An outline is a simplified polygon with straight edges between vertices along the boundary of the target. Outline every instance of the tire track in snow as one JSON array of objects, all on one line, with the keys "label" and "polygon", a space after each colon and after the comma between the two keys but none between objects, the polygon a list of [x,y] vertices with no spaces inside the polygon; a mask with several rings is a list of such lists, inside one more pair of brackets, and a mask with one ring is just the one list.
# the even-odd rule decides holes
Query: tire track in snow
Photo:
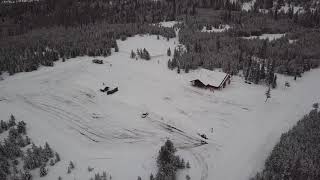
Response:
[{"label": "tire track in snow", "polygon": [[192,150],[188,150],[194,158],[201,169],[201,175],[200,180],[207,180],[208,178],[208,166],[207,162],[206,162],[204,157],[199,153],[195,152]]},{"label": "tire track in snow", "polygon": [[[194,150],[193,149],[200,146],[207,145],[202,143],[204,141],[203,140],[195,136],[189,135],[187,133],[180,129],[171,125],[156,119],[151,119],[153,118],[149,117],[147,119],[152,122],[163,128],[171,134],[177,135],[184,138],[180,140],[184,141],[183,145],[179,145],[175,146],[179,149],[182,149],[190,153],[199,167],[201,171],[201,173],[200,180],[207,180],[208,178],[208,165],[204,157],[199,153]],[[209,141],[209,143],[213,143],[216,144],[218,150],[222,146],[213,142]],[[207,139],[206,142],[208,141]]]},{"label": "tire track in snow", "polygon": [[[83,135],[84,134],[83,131],[87,133],[85,136],[89,139],[94,141],[96,142],[100,142],[96,138],[108,139],[104,136],[97,134],[99,133],[94,132],[95,130],[86,125],[80,122],[82,121],[80,120],[85,121],[81,117],[73,113],[71,113],[51,105],[46,104],[41,102],[39,102],[39,105],[26,97],[21,95],[16,95],[21,98],[22,98],[23,102],[39,110],[46,112],[54,118],[58,118],[70,123],[72,123],[74,126],[71,126],[71,128],[77,130],[77,132],[78,132]],[[95,139],[87,134],[90,134],[96,137]],[[79,128],[80,128],[80,130],[74,127],[75,126]]]}]

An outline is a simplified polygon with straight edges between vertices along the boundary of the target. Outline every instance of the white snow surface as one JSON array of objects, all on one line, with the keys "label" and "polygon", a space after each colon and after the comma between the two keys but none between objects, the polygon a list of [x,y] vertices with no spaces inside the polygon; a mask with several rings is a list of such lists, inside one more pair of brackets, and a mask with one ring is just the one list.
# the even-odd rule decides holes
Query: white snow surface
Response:
[{"label": "white snow surface", "polygon": [[172,28],[174,25],[179,23],[179,21],[164,21],[157,24],[163,27],[167,27]]},{"label": "white snow surface", "polygon": [[252,10],[256,1],[257,0],[251,0],[251,1],[243,3],[242,6],[242,10],[247,11],[248,11]]},{"label": "white snow surface", "polygon": [[285,36],[285,34],[263,34],[259,36],[258,36],[242,37],[245,39],[255,39],[257,38],[262,40],[266,40],[266,39],[270,41],[276,40],[281,38]]},{"label": "white snow surface", "polygon": [[230,29],[231,27],[228,25],[220,25],[218,28],[212,27],[211,30],[207,30],[206,26],[205,25],[201,31],[202,32],[206,32],[210,33],[214,32],[215,33],[219,33],[224,32]]},{"label": "white snow surface", "polygon": [[298,13],[296,12],[301,13],[304,11],[303,8],[304,7],[298,6],[290,6],[287,2],[285,5],[281,7],[280,11],[282,11],[286,13],[288,13],[290,8],[293,7],[293,13]]},{"label": "white snow surface", "polygon": [[[47,177],[39,178],[38,170],[32,172],[35,179],[52,180],[60,176],[65,180],[87,180],[96,173],[105,170],[112,175],[112,180],[126,180],[135,179],[139,176],[148,180],[150,173],[156,172],[156,157],[161,145],[169,138],[173,141],[180,155],[191,164],[191,169],[178,171],[178,180],[184,180],[187,173],[195,180],[246,180],[262,168],[265,160],[282,133],[288,130],[310,109],[312,104],[320,99],[319,69],[312,70],[296,81],[291,77],[278,75],[278,88],[271,91],[271,98],[265,103],[265,86],[244,84],[242,77],[234,76],[230,85],[220,91],[212,92],[190,86],[188,75],[168,70],[167,62],[170,57],[166,56],[166,51],[169,46],[172,50],[177,43],[177,38],[166,41],[163,37],[158,41],[156,36],[136,36],[123,41],[118,41],[120,51],[107,58],[97,57],[106,63],[102,65],[93,64],[90,57],[81,57],[55,63],[55,67],[42,67],[37,71],[9,76],[0,82],[0,119],[7,120],[12,112],[18,120],[26,121],[28,133],[36,144],[43,144],[47,140],[54,150],[60,153],[62,161],[50,168]],[[149,61],[130,59],[130,50],[145,47],[153,57]],[[109,96],[99,91],[103,83],[111,87],[119,87],[119,92]],[[199,146],[200,138],[196,133],[205,133],[209,139],[207,145]],[[70,174],[66,173],[69,160],[74,161],[76,168]],[[149,116],[143,120],[140,116],[144,112],[149,112]],[[290,81],[291,88],[284,88],[285,81]],[[88,173],[87,166],[93,167],[94,171]]]}]

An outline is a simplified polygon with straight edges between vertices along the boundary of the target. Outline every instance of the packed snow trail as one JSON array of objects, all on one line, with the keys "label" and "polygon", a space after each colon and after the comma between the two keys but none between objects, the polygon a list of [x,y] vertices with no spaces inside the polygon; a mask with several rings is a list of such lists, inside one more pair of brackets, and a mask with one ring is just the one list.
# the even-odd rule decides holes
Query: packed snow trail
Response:
[{"label": "packed snow trail", "polygon": [[[230,85],[220,91],[212,92],[190,86],[191,75],[168,70],[167,61],[171,58],[165,55],[168,48],[173,50],[177,43],[177,39],[168,40],[154,36],[135,36],[123,41],[118,41],[120,52],[106,58],[96,57],[104,60],[105,64],[101,65],[93,64],[90,57],[82,57],[70,59],[65,62],[57,62],[54,67],[42,67],[37,71],[17,74],[0,81],[0,119],[7,120],[12,112],[17,119],[26,121],[29,135],[38,145],[48,141],[54,150],[60,153],[62,161],[55,166],[49,168],[48,176],[40,179],[47,180],[56,179],[59,175],[65,180],[87,180],[98,172],[106,171],[111,174],[113,180],[124,180],[135,179],[139,176],[147,180],[151,173],[155,173],[157,153],[167,138],[172,139],[182,157],[191,164],[191,168],[178,172],[178,179],[184,179],[187,173],[192,179],[211,180],[246,180],[262,168],[265,160],[282,133],[294,125],[304,114],[310,110],[313,103],[320,100],[320,70],[316,69],[306,73],[295,82],[292,77],[278,75],[278,88],[271,91],[271,98],[264,104],[266,87],[262,85],[247,85],[239,76],[234,76]],[[154,57],[149,61],[131,59],[127,53],[138,48],[146,48],[153,55],[165,54],[164,56]],[[99,91],[103,86],[119,87],[119,92],[109,96]],[[75,161],[76,169],[70,174],[65,173],[69,160]],[[197,134],[206,134],[208,144],[201,146],[201,137]],[[290,81],[291,88],[284,88],[285,81]],[[148,118],[140,118],[143,112],[149,112]],[[39,178],[38,170],[33,172],[35,180]],[[88,173],[87,166],[94,167],[94,171]]]}]

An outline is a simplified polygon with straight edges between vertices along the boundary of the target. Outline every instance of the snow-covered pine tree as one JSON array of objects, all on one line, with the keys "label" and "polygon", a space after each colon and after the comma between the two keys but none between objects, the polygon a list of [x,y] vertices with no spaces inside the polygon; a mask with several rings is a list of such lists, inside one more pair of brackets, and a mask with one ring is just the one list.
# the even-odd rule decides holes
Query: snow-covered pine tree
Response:
[{"label": "snow-covered pine tree", "polygon": [[47,142],[46,141],[44,148],[44,152],[47,157],[51,158],[55,155],[54,154],[51,148]]},{"label": "snow-covered pine tree", "polygon": [[3,120],[1,120],[0,123],[1,128],[5,131],[8,129],[8,124]]},{"label": "snow-covered pine tree", "polygon": [[45,166],[41,166],[40,169],[40,177],[43,177],[47,175],[48,171]]}]

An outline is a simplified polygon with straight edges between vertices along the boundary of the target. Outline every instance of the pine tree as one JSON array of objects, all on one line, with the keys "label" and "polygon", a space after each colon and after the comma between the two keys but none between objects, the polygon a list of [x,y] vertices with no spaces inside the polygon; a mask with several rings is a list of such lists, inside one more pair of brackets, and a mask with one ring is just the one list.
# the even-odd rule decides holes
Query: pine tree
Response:
[{"label": "pine tree", "polygon": [[189,69],[189,65],[186,65],[185,68],[185,73],[189,73],[190,67]]},{"label": "pine tree", "polygon": [[30,172],[27,170],[23,173],[22,172],[21,179],[24,180],[32,180],[32,176]]},{"label": "pine tree", "polygon": [[60,156],[56,151],[55,156],[55,163],[59,162],[60,160]]},{"label": "pine tree", "polygon": [[168,67],[171,71],[172,69],[172,64],[170,59],[169,58],[167,65],[168,63]]},{"label": "pine tree", "polygon": [[167,56],[171,56],[171,49],[169,47],[167,51]]},{"label": "pine tree", "polygon": [[299,16],[298,12],[296,12],[293,17],[294,23],[298,23],[299,17]]},{"label": "pine tree", "polygon": [[8,126],[6,122],[2,120],[1,120],[0,124],[1,128],[5,131],[8,130]]},{"label": "pine tree", "polygon": [[318,109],[319,107],[319,103],[315,103],[311,106],[315,109]]},{"label": "pine tree", "polygon": [[25,139],[25,144],[27,145],[31,144],[31,141],[29,137],[27,135]]},{"label": "pine tree", "polygon": [[71,160],[69,164],[70,169],[74,169],[75,167],[73,162]]},{"label": "pine tree", "polygon": [[71,169],[69,165],[67,169],[67,174],[70,174],[71,173]]},{"label": "pine tree", "polygon": [[273,7],[273,0],[264,0],[264,7],[265,9],[269,9]]},{"label": "pine tree", "polygon": [[102,180],[107,180],[107,173],[104,171],[103,170],[102,176]]},{"label": "pine tree", "polygon": [[20,121],[20,123],[19,121],[17,127],[18,133],[25,134],[26,134],[26,123],[24,121]]},{"label": "pine tree", "polygon": [[153,174],[151,174],[149,180],[155,180]]},{"label": "pine tree", "polygon": [[16,120],[14,116],[11,114],[8,124],[9,127],[15,126],[16,124],[15,120]]},{"label": "pine tree", "polygon": [[51,148],[47,142],[46,142],[44,147],[44,151],[46,156],[51,158],[55,155],[54,154]]},{"label": "pine tree", "polygon": [[269,86],[265,94],[266,95],[266,99],[265,101],[266,103],[268,99],[271,98],[271,89]]},{"label": "pine tree", "polygon": [[135,52],[132,50],[131,51],[130,58],[134,59],[136,56]]},{"label": "pine tree", "polygon": [[285,83],[285,87],[290,87],[290,84],[287,80]]},{"label": "pine tree", "polygon": [[272,82],[272,87],[273,89],[277,87],[277,77],[278,76],[274,75],[274,78]]},{"label": "pine tree", "polygon": [[119,52],[119,48],[116,42],[115,44],[115,52]]},{"label": "pine tree", "polygon": [[189,168],[187,169],[191,168],[190,165],[189,160],[186,164],[186,168]]},{"label": "pine tree", "polygon": [[45,167],[46,166],[41,166],[40,169],[40,177],[43,177],[47,175],[48,171]]},{"label": "pine tree", "polygon": [[191,180],[191,177],[188,175],[186,175],[186,180]]},{"label": "pine tree", "polygon": [[50,159],[50,164],[49,162],[50,166],[54,166],[55,164],[54,160],[52,159]]},{"label": "pine tree", "polygon": [[143,59],[147,60],[151,60],[149,59],[151,58],[149,53],[144,47],[143,51],[142,55],[143,53]]}]

